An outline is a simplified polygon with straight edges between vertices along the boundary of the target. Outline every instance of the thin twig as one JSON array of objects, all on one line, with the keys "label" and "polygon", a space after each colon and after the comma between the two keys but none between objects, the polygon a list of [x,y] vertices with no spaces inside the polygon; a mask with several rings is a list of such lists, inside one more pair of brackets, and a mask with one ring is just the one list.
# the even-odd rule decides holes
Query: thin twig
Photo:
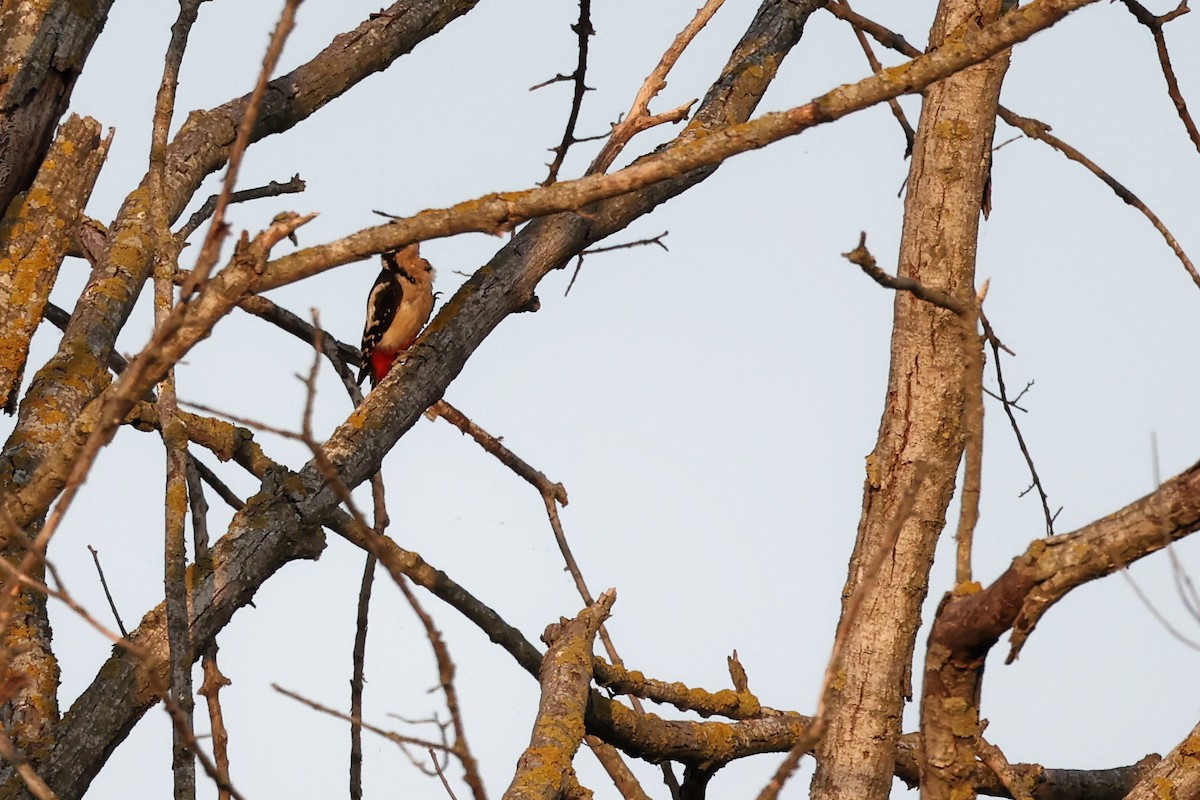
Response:
[{"label": "thin twig", "polygon": [[[185,542],[186,455],[187,435],[177,416],[174,368],[170,367],[160,382],[157,403],[161,437],[165,448],[166,490],[163,561],[169,668],[168,694],[180,710],[172,731],[171,761],[174,786],[173,795],[178,800],[193,800],[196,796],[196,769],[190,741],[194,741],[193,716],[194,706]],[[173,278],[182,244],[170,233],[165,171],[167,141],[175,104],[179,72],[191,29],[203,0],[180,0],[178,16],[172,29],[154,112],[150,158],[149,185],[151,204],[151,231],[156,247],[153,255],[154,311],[155,327],[162,328],[168,323],[174,302]]]},{"label": "thin twig", "polygon": [[585,256],[591,254],[596,254],[647,245],[656,245],[669,252],[669,249],[662,240],[670,231],[665,231],[657,236],[620,244],[594,248],[581,251],[578,255],[575,269],[564,293],[564,297],[569,294],[582,268]]},{"label": "thin twig", "polygon": [[[1195,283],[1200,287],[1200,274],[1179,243],[1157,216],[1134,194],[1079,151],[1065,142],[1050,134],[1051,127],[1040,121],[1022,116],[1000,105],[997,113],[1006,123],[1021,130],[1028,137],[1041,141],[1058,150],[1069,159],[1082,165],[1103,182],[1121,199],[1141,212],[1159,232],[1180,261]],[[867,33],[886,47],[893,49],[910,58],[921,58],[922,52],[911,44],[901,35],[838,4],[830,4],[827,10]],[[1177,9],[1158,19],[1163,23],[1182,13],[1181,8],[1186,9],[1186,0]]]},{"label": "thin twig", "polygon": [[1127,567],[1119,570],[1120,573],[1134,592],[1138,599],[1154,618],[1168,633],[1173,638],[1193,650],[1200,651],[1200,643],[1185,635],[1172,625],[1158,609],[1133,578]]},{"label": "thin twig", "polygon": [[[361,720],[362,714],[363,689],[365,680],[365,650],[367,638],[370,600],[377,560],[373,554],[368,554],[360,584],[356,617],[356,631],[352,654],[352,668],[350,706],[350,716]],[[349,793],[352,800],[358,800],[363,797],[362,782],[362,767],[363,761],[361,724],[352,723],[350,727],[349,780]]]},{"label": "thin twig", "polygon": [[[282,183],[273,180],[269,183],[263,186],[232,192],[229,196],[228,205],[286,194],[304,192],[307,184],[301,179],[299,174],[295,174],[289,181]],[[208,219],[214,214],[220,195],[216,194],[210,196],[200,208],[189,217],[188,221],[175,232],[176,239],[185,240]]]},{"label": "thin twig", "polygon": [[398,745],[410,745],[444,751],[451,752],[452,748],[438,743],[414,737],[409,737],[383,729],[310,699],[272,683],[271,687],[276,691],[319,712],[360,726],[364,729]]},{"label": "thin twig", "polygon": [[[218,780],[218,800],[230,800],[230,765],[228,747],[228,733],[224,723],[223,712],[220,701],[220,689],[232,683],[221,672],[217,661],[218,645],[214,639],[205,650],[202,656],[202,683],[197,693],[205,698],[209,718],[214,764]],[[210,547],[207,522],[208,504],[203,490],[201,472],[202,465],[188,454],[186,475],[188,499],[193,528],[193,547],[196,570],[209,571],[212,567],[212,556]]]},{"label": "thin twig", "polygon": [[466,729],[463,719],[457,691],[454,681],[455,667],[440,632],[406,581],[396,581],[397,586],[424,627],[438,666],[439,682],[445,698],[455,738],[453,746],[449,751],[458,759],[464,770],[464,779],[476,800],[486,800],[486,792],[475,760],[466,738]]},{"label": "thin twig", "polygon": [[472,421],[464,414],[445,400],[439,400],[426,412],[427,416],[442,418],[473,439],[476,443],[536,489],[544,496],[548,494],[565,507],[568,503],[567,491],[561,483],[551,481],[545,474],[528,464],[504,445],[500,439],[490,434]]},{"label": "thin twig", "polygon": [[922,300],[949,311],[961,317],[969,312],[968,306],[957,299],[939,290],[927,287],[915,279],[905,276],[892,276],[878,267],[875,259],[866,247],[866,235],[864,231],[855,249],[842,255],[852,263],[856,264],[870,277],[884,287],[899,291],[907,291]]},{"label": "thin twig", "polygon": [[128,634],[108,586],[103,569],[100,563],[97,550],[89,544],[87,547],[91,554],[105,595],[121,635],[123,638],[127,638]]},{"label": "thin twig", "polygon": [[235,510],[239,510],[245,506],[245,502],[240,498],[206,465],[194,456],[190,456],[190,461],[201,479],[217,492],[218,496]]},{"label": "thin twig", "polygon": [[445,775],[437,758],[435,751],[431,747],[428,752],[437,775],[440,779],[445,790],[452,800],[457,800],[456,796],[453,791]]},{"label": "thin twig", "polygon": [[361,354],[356,347],[342,342],[323,329],[319,330],[296,314],[266,298],[258,295],[242,298],[238,303],[239,308],[272,324],[310,345],[320,342],[321,351],[330,361],[357,405],[362,399],[353,373],[347,365],[352,364],[358,367],[361,363]]},{"label": "thin twig", "polygon": [[575,131],[582,105],[583,97],[588,89],[585,80],[588,63],[588,53],[589,39],[595,32],[591,22],[590,13],[591,0],[579,0],[579,20],[572,27],[578,38],[578,58],[575,70],[570,76],[559,76],[544,83],[531,87],[531,91],[556,82],[568,80],[573,82],[574,88],[570,110],[561,143],[551,150],[555,155],[553,160],[549,165],[549,175],[540,185],[547,186],[555,182],[570,147],[581,140],[576,138]]},{"label": "thin twig", "polygon": [[[893,98],[888,101],[888,105],[901,128],[904,134],[906,143],[905,158],[911,157],[915,141],[915,133],[897,99]],[[864,53],[873,72],[878,73],[882,72],[883,66],[876,56],[862,28],[852,24],[853,31]],[[839,7],[846,12],[851,12],[848,0],[836,0],[825,8],[844,20],[848,17],[838,13]]]},{"label": "thin twig", "polygon": [[1200,151],[1200,132],[1188,109],[1172,67],[1163,29],[1165,24],[1189,12],[1188,0],[1181,0],[1176,8],[1160,16],[1156,16],[1135,0],[1122,0],[1133,16],[1150,30],[1154,38],[1161,66],[1167,85],[1169,96],[1194,145]]},{"label": "thin twig", "polygon": [[1053,526],[1054,516],[1050,510],[1047,495],[1013,410],[1016,406],[1014,401],[1009,401],[1001,367],[1001,349],[1006,349],[996,336],[985,314],[981,307],[980,318],[985,338],[992,348],[994,365],[1001,403],[1016,437],[1019,447],[1032,477],[1032,487],[1037,489],[1043,509],[1047,536],[1054,534]]},{"label": "thin twig", "polygon": [[1104,183],[1122,200],[1142,213],[1160,234],[1174,253],[1196,285],[1200,288],[1200,272],[1171,232],[1152,210],[1142,200],[1094,162],[1075,148],[1051,134],[1049,125],[1036,120],[1022,117],[1001,107],[997,114],[1008,124],[1019,129],[1031,138],[1040,140],[1062,153],[1069,159],[1083,166]]},{"label": "thin twig", "polygon": [[221,687],[232,685],[228,678],[221,673],[217,661],[218,646],[214,641],[203,655],[202,664],[204,678],[198,693],[205,698],[208,705],[212,745],[216,770],[218,777],[218,800],[229,800],[231,792],[219,784],[230,785],[228,745],[228,732],[225,726],[219,695]]},{"label": "thin twig", "polygon": [[294,25],[296,11],[302,0],[286,0],[284,8],[274,31],[255,87],[247,103],[234,144],[229,154],[225,179],[212,215],[212,220],[193,271],[183,285],[181,292],[183,298],[187,298],[204,286],[212,269],[220,256],[220,245],[227,232],[225,213],[235,186],[242,159],[249,142],[270,77],[274,72],[285,42]]},{"label": "thin twig", "polygon": [[960,511],[956,534],[956,584],[962,588],[973,581],[971,564],[974,533],[978,522],[982,484],[982,471],[985,413],[982,390],[985,355],[985,338],[977,333],[978,321],[989,284],[985,280],[967,314],[958,316],[961,327],[965,363],[962,378],[963,397],[964,477],[960,501]]},{"label": "thin twig", "polygon": [[628,142],[640,131],[668,122],[676,123],[686,118],[696,100],[692,100],[660,115],[651,116],[648,110],[649,104],[667,85],[666,79],[685,49],[721,6],[725,0],[709,0],[698,10],[693,18],[675,38],[654,69],[647,77],[636,95],[629,111],[613,128],[608,140],[588,169],[588,174],[602,173],[607,170]]}]

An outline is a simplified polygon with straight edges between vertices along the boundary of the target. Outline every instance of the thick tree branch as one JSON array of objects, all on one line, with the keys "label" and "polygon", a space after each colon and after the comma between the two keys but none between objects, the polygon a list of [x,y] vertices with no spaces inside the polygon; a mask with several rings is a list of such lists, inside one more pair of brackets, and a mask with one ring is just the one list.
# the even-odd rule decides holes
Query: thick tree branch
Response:
[{"label": "thick tree branch", "polygon": [[592,646],[599,627],[609,615],[616,598],[615,590],[609,589],[574,619],[549,626],[542,638],[551,646],[542,661],[540,672],[541,697],[530,743],[519,760],[514,778],[504,796],[505,800],[554,800],[566,787],[565,781],[572,773],[572,760],[584,737],[584,715],[588,702],[592,670]]},{"label": "thick tree branch", "polygon": [[[963,377],[970,359],[961,318],[904,291],[895,297],[889,377],[878,438],[868,462],[861,519],[846,585],[838,636],[845,638],[843,668],[829,700],[828,728],[817,748],[818,763],[812,786],[813,800],[880,800],[888,796],[903,705],[912,692],[911,664],[935,546],[944,527],[967,434],[964,417],[968,402]],[[979,219],[1000,87],[1009,60],[1001,47],[987,53],[994,58],[958,72],[926,90],[908,179],[898,274],[955,299],[962,309],[973,309],[975,258]],[[947,52],[1008,27],[1032,5],[1002,16],[1000,0],[941,0],[929,37],[933,50],[910,64]],[[906,488],[915,484],[917,469],[925,469],[910,511],[889,548],[887,538]],[[926,743],[926,761],[939,767],[960,762],[945,754],[935,733]],[[922,766],[921,789],[933,799],[947,796],[932,767]],[[868,566],[882,549],[887,561],[873,580],[868,580]],[[850,620],[851,603],[862,602],[862,612]],[[886,80],[896,68],[875,76]],[[929,735],[923,718],[922,734]]]},{"label": "thick tree branch", "polygon": [[112,139],[112,134],[101,140],[101,124],[91,118],[72,115],[61,127],[45,161],[28,192],[9,208],[0,227],[0,240],[5,248],[0,258],[0,403],[9,415],[15,411],[30,338],[41,320],[44,307],[64,256],[69,249]]},{"label": "thick tree branch", "polygon": [[48,2],[5,4],[0,22],[4,32],[4,41],[0,49],[0,72],[5,76],[0,85],[0,210],[6,209],[17,194],[27,189],[42,164],[56,127],[69,102],[76,79],[83,69],[91,49],[106,21],[113,0],[92,0],[83,4],[72,0],[52,0]]}]

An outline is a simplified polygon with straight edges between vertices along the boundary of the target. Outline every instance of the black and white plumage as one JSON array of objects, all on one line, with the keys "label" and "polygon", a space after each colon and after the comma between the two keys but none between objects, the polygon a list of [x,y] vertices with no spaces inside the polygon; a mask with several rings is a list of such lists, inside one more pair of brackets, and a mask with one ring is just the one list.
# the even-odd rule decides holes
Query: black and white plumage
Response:
[{"label": "black and white plumage", "polygon": [[369,295],[361,349],[363,361],[357,382],[361,384],[365,377],[370,376],[372,388],[378,384],[387,373],[398,356],[411,346],[429,318],[433,307],[432,283],[436,273],[430,263],[419,255],[419,244],[412,244],[402,249],[382,254],[382,269]]}]

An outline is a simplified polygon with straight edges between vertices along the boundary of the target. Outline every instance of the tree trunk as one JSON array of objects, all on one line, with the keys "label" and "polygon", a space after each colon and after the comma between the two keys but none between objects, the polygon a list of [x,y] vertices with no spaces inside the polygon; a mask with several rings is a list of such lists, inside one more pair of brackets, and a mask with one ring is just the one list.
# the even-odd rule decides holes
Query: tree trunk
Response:
[{"label": "tree trunk", "polygon": [[[868,460],[861,522],[843,598],[844,657],[828,709],[828,731],[817,749],[818,763],[811,794],[816,799],[870,800],[889,796],[903,703],[912,697],[911,676],[914,645],[935,545],[944,526],[964,443],[962,379],[967,356],[961,323],[954,314],[901,291],[895,301],[889,380],[878,441]],[[898,272],[967,303],[974,302],[974,273],[978,224],[988,170],[999,88],[1008,63],[1006,53],[927,88],[909,175]],[[930,37],[933,46],[958,37],[967,27],[984,25],[999,16],[1000,0],[942,0]],[[880,548],[890,546],[895,545],[870,584],[864,585],[864,572]],[[859,591],[865,592],[860,612],[852,620],[844,617],[849,598]],[[898,507],[909,490],[915,491],[913,508],[904,520],[896,520]],[[914,486],[919,469],[925,476]]]}]

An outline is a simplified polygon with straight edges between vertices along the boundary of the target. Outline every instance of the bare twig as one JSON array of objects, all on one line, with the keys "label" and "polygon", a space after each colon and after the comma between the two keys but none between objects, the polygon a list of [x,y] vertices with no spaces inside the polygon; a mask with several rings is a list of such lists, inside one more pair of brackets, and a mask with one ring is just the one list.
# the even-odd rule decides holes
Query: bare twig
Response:
[{"label": "bare twig", "polygon": [[962,330],[965,361],[962,379],[963,394],[964,478],[960,501],[960,511],[956,534],[956,582],[961,588],[972,582],[972,569],[971,564],[974,532],[978,522],[982,483],[982,469],[984,426],[984,408],[982,388],[985,357],[984,350],[985,338],[977,333],[978,321],[988,288],[988,281],[985,280],[967,314],[958,317]]},{"label": "bare twig", "polygon": [[[218,776],[218,800],[229,800],[231,793],[227,787],[230,785],[228,746],[228,733],[224,723],[223,713],[219,697],[220,689],[232,683],[221,673],[217,661],[217,646],[214,642],[203,655],[202,664],[204,678],[198,693],[206,699],[209,712],[209,717],[216,772]],[[221,786],[222,781],[225,787]]]},{"label": "bare twig", "polygon": [[272,37],[255,87],[246,105],[234,145],[229,155],[225,179],[212,215],[212,220],[192,273],[184,283],[181,292],[183,298],[187,298],[204,286],[212,269],[220,256],[220,245],[226,234],[225,210],[229,203],[238,175],[242,158],[248,145],[269,80],[275,69],[285,42],[294,25],[296,11],[302,0],[287,0]]},{"label": "bare twig", "polygon": [[567,491],[561,483],[551,481],[545,474],[528,464],[505,446],[501,441],[473,422],[460,411],[444,399],[436,403],[426,412],[427,416],[442,418],[470,437],[485,450],[544,495],[550,494],[557,503],[568,505]]},{"label": "bare twig", "polygon": [[[166,690],[179,712],[171,714],[176,723],[172,730],[172,750],[173,796],[179,800],[193,800],[196,796],[196,772],[191,743],[195,741],[192,716],[194,706],[185,547],[187,439],[185,429],[176,416],[174,367],[168,369],[160,384],[157,403],[162,440],[166,453],[166,493],[164,529],[164,578],[170,685]],[[167,140],[175,103],[179,72],[189,36],[203,0],[180,0],[178,17],[174,23],[154,113],[150,159],[149,186],[151,206],[151,235],[156,245],[154,255],[154,316],[156,328],[167,326],[174,301],[173,277],[182,243],[171,235],[165,177]]]},{"label": "bare twig", "polygon": [[444,773],[434,750],[431,747],[428,752],[436,773],[449,797],[453,800],[457,800],[456,796],[453,791]]},{"label": "bare twig", "polygon": [[[911,157],[915,140],[915,133],[898,101],[893,98],[888,101],[889,107],[901,128],[904,134],[906,143],[905,158]],[[870,44],[862,27],[852,23],[853,30],[873,72],[878,74],[883,70],[883,66],[876,56]],[[851,15],[855,16],[850,8],[848,0],[835,0],[825,8],[843,20],[850,21]]]},{"label": "bare twig", "polygon": [[458,759],[464,770],[464,779],[476,800],[486,800],[486,792],[478,769],[478,765],[470,749],[466,736],[466,727],[463,721],[457,690],[454,681],[455,667],[441,634],[428,613],[405,581],[396,581],[397,586],[424,627],[438,666],[439,682],[443,691],[455,738],[453,746],[449,751]]},{"label": "bare twig", "polygon": [[405,736],[376,726],[310,699],[272,683],[271,687],[276,691],[319,712],[360,726],[364,729],[398,745],[412,745],[424,748],[449,752],[453,749],[439,743],[414,737]]},{"label": "bare twig", "polygon": [[1200,288],[1200,272],[1171,232],[1152,210],[1136,195],[1089,158],[1073,147],[1050,133],[1050,127],[1044,123],[1020,116],[1001,107],[998,114],[1006,123],[1021,130],[1028,136],[1042,141],[1062,153],[1069,159],[1082,165],[1109,187],[1123,201],[1141,212],[1160,234],[1174,253],[1196,285]]},{"label": "bare twig", "polygon": [[[229,196],[228,205],[291,193],[304,192],[307,184],[296,174],[288,181],[284,183],[273,181],[263,186],[232,192]],[[185,240],[208,219],[214,214],[220,195],[214,193],[204,203],[175,234],[176,238]]]},{"label": "bare twig", "polygon": [[588,174],[604,173],[628,142],[640,131],[668,122],[676,123],[686,118],[696,99],[660,115],[651,116],[648,110],[649,104],[667,85],[666,78],[686,48],[721,6],[725,0],[707,0],[684,29],[677,35],[654,69],[647,77],[638,92],[629,111],[613,128],[608,140],[589,168]]},{"label": "bare twig", "polygon": [[1128,567],[1118,570],[1133,591],[1137,598],[1169,635],[1192,650],[1200,651],[1200,643],[1192,639],[1181,632],[1174,626],[1170,622],[1158,609],[1137,583],[1129,572]]},{"label": "bare twig", "polygon": [[[214,766],[217,778],[218,800],[231,800],[230,765],[228,749],[228,733],[224,723],[223,712],[220,700],[220,690],[232,683],[221,672],[217,661],[218,645],[214,640],[206,649],[202,657],[203,681],[197,693],[205,698],[208,711],[212,743]],[[212,569],[212,557],[209,541],[207,521],[208,505],[202,486],[202,465],[189,454],[187,464],[187,492],[193,527],[193,537],[196,569],[200,571],[207,571]],[[218,482],[221,487],[228,489]]]},{"label": "bare twig", "polygon": [[1151,31],[1156,44],[1156,48],[1170,97],[1194,145],[1200,151],[1200,131],[1189,112],[1170,61],[1170,57],[1163,30],[1165,24],[1189,12],[1188,0],[1181,0],[1176,8],[1160,16],[1154,15],[1136,0],[1121,0],[1137,20]]},{"label": "bare twig", "polygon": [[884,287],[900,291],[907,291],[922,300],[961,316],[968,313],[969,309],[964,303],[939,290],[927,287],[915,279],[905,276],[892,276],[878,267],[875,259],[866,247],[866,235],[864,231],[855,249],[842,255],[852,263],[856,264],[870,277]]},{"label": "bare twig", "polygon": [[[1121,199],[1141,212],[1160,233],[1195,283],[1200,287],[1200,274],[1179,243],[1157,216],[1134,194],[1079,151],[1050,133],[1050,126],[1037,120],[1024,117],[1000,105],[997,113],[1006,123],[1021,130],[1028,137],[1042,141],[1083,166],[1108,186]],[[902,36],[852,11],[841,3],[831,3],[827,8],[832,13],[870,35],[885,46],[895,50],[910,58],[920,58],[923,54]],[[1186,10],[1186,0],[1177,9],[1157,19],[1160,26]]]},{"label": "bare twig", "polygon": [[216,491],[218,495],[233,509],[239,510],[245,506],[245,502],[240,498],[206,465],[194,456],[190,456],[190,463],[194,468],[201,479]]},{"label": "bare twig", "polygon": [[992,348],[994,365],[999,393],[999,399],[1009,421],[1032,478],[1032,487],[1037,489],[1043,509],[1047,536],[1054,534],[1053,526],[1054,516],[1050,510],[1047,495],[1013,411],[1016,401],[1008,400],[1001,364],[1001,349],[1007,350],[996,336],[982,308],[980,308],[980,319],[983,329],[984,337]]},{"label": "bare twig", "polygon": [[99,559],[97,550],[88,544],[87,548],[91,554],[105,595],[121,635],[124,639],[128,637],[128,633],[125,627],[110,591],[102,568]]},{"label": "bare twig", "polygon": [[[367,636],[370,600],[377,560],[373,554],[367,554],[360,585],[356,617],[356,630],[352,654],[352,668],[350,706],[350,717],[357,719],[362,719],[362,702],[363,696],[365,652]],[[363,797],[362,784],[362,762],[363,764],[361,725],[353,721],[350,727],[349,781],[349,794],[352,800],[359,800]]]},{"label": "bare twig", "polygon": [[670,231],[665,231],[657,236],[645,239],[614,245],[587,249],[579,253],[575,269],[564,293],[564,297],[569,294],[582,268],[585,256],[591,254],[596,254],[647,245],[656,245],[669,252],[669,250],[662,240]]},{"label": "bare twig", "polygon": [[555,78],[531,88],[531,91],[561,81],[572,81],[574,88],[571,106],[563,136],[559,145],[552,149],[555,158],[549,165],[549,174],[541,185],[546,186],[555,182],[570,147],[581,140],[576,138],[575,131],[582,105],[583,97],[588,89],[585,82],[587,68],[589,39],[595,32],[591,22],[590,12],[591,0],[579,0],[579,20],[572,27],[578,38],[578,60],[574,72],[568,76],[559,75]]}]

